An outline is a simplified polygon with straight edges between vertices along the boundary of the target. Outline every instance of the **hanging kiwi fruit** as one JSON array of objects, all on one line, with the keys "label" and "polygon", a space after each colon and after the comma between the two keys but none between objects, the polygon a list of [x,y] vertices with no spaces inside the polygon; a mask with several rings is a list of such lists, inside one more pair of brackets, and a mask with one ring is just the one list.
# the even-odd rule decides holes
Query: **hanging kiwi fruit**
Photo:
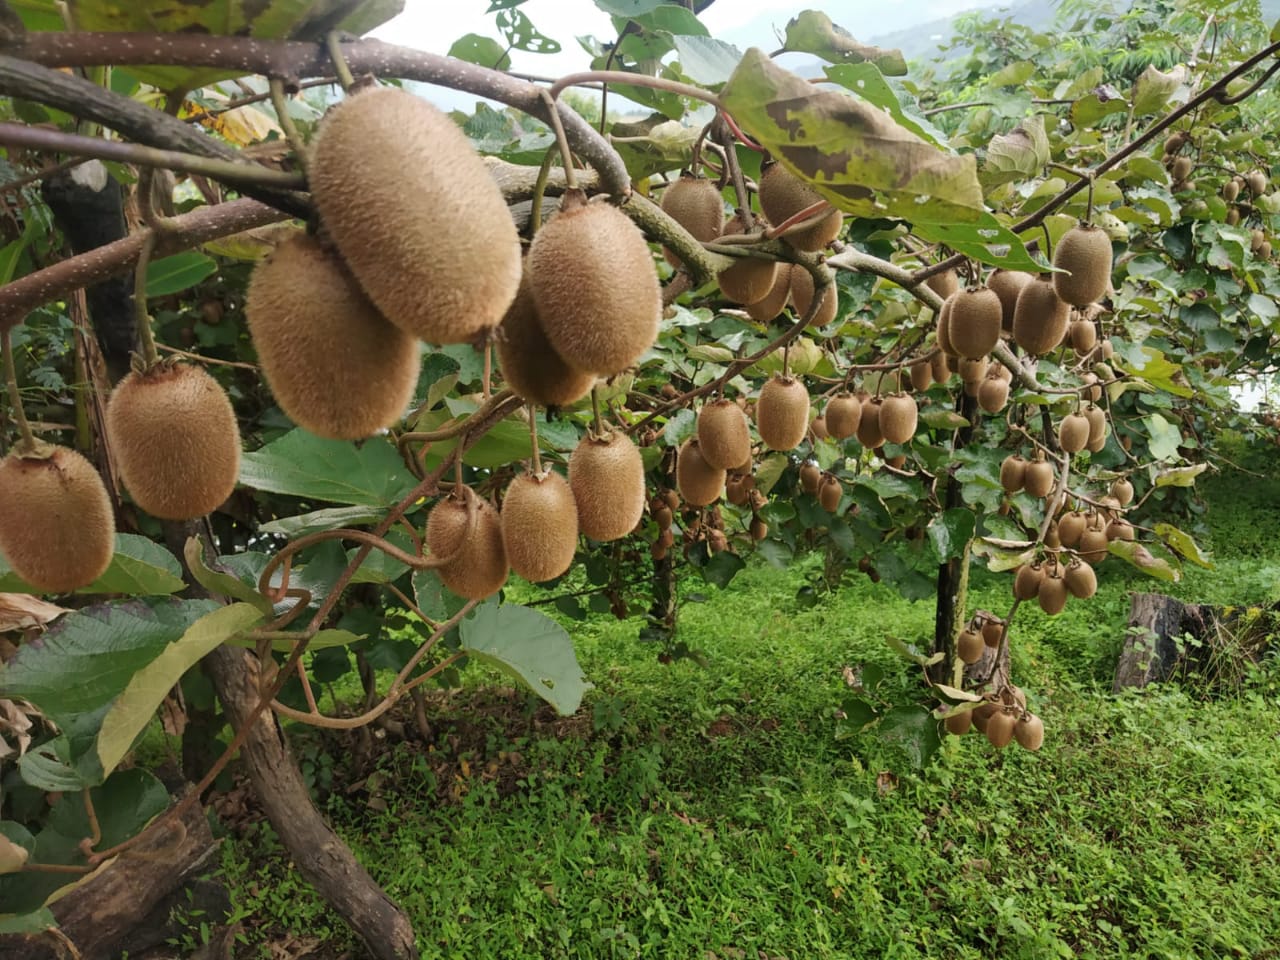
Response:
[{"label": "hanging kiwi fruit", "polygon": [[[719,236],[724,218],[724,201],[719,190],[711,180],[684,172],[676,181],[667,185],[663,190],[661,198],[661,207],[665,213],[687,230],[696,240],[703,243],[710,242]],[[680,266],[680,260],[665,246],[662,254],[672,266]]]},{"label": "hanging kiwi fruit", "polygon": [[1111,241],[1106,231],[1096,225],[1084,223],[1074,226],[1062,236],[1054,250],[1053,265],[1061,271],[1053,274],[1053,283],[1056,294],[1063,302],[1079,307],[1089,306],[1105,294],[1111,279],[1112,257]]},{"label": "hanging kiwi fruit", "polygon": [[510,570],[505,548],[500,513],[494,506],[468,488],[464,487],[439,500],[428,515],[425,539],[429,553],[443,561],[435,569],[443,585],[455,594],[469,600],[481,600],[497,592],[506,582]]},{"label": "hanging kiwi fruit", "polygon": [[699,441],[695,436],[686,440],[679,449],[676,462],[677,482],[681,498],[691,506],[707,506],[716,501],[724,490],[726,481],[726,471],[709,463],[702,452]]},{"label": "hanging kiwi fruit", "polygon": [[696,423],[696,429],[701,453],[706,462],[715,468],[729,470],[751,460],[751,441],[748,420],[742,409],[734,401],[722,398],[705,404],[700,411]]},{"label": "hanging kiwi fruit", "polygon": [[579,371],[568,364],[553,348],[540,321],[528,277],[525,271],[516,296],[503,318],[496,342],[499,369],[506,383],[515,394],[527,402],[547,407],[563,407],[577,402],[589,394],[597,378],[593,373]]},{"label": "hanging kiwi fruit", "polygon": [[503,498],[501,521],[503,545],[511,570],[532,583],[539,583],[559,577],[570,568],[576,551],[579,526],[575,498],[570,485],[559,473],[549,469],[539,473],[527,472],[516,476],[508,486]]},{"label": "hanging kiwi fruit", "polygon": [[808,428],[809,396],[804,384],[796,378],[779,376],[773,377],[765,383],[756,406],[756,426],[761,438],[770,449],[784,451],[794,449],[804,438]]},{"label": "hanging kiwi fruit", "polygon": [[[759,183],[759,199],[765,214],[774,225],[780,224],[825,199],[814,188],[775,162],[764,166]],[[823,249],[839,235],[843,223],[841,211],[833,207],[812,226],[800,231],[786,234],[782,239],[797,250],[813,252]]]}]

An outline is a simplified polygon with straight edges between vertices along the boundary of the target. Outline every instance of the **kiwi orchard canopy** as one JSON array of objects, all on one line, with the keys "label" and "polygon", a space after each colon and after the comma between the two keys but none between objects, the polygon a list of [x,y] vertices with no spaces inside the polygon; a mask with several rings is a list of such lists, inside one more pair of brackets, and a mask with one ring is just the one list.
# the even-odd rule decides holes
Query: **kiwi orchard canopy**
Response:
[{"label": "kiwi orchard canopy", "polygon": [[[37,931],[91,884],[56,897],[64,881],[146,858],[117,857],[185,817],[237,753],[295,862],[382,959],[415,956],[413,928],[315,811],[271,716],[343,730],[374,722],[399,698],[467,661],[496,667],[569,715],[588,689],[567,625],[591,612],[636,619],[667,659],[690,654],[679,639],[680,586],[694,576],[722,588],[757,555],[781,566],[821,549],[826,590],[857,572],[934,604],[933,635],[901,648],[928,676],[918,698],[892,711],[910,718],[914,758],[927,763],[943,729],[1040,750],[1046,733],[1009,671],[1025,616],[1058,615],[1122,563],[1168,581],[1206,560],[1192,537],[1162,519],[1206,467],[1201,453],[1226,397],[1222,371],[1272,355],[1280,274],[1270,251],[1280,203],[1254,157],[1272,155],[1266,112],[1244,124],[1254,81],[1280,50],[1264,27],[1240,13],[1211,57],[1170,70],[1105,62],[1084,74],[1065,60],[1025,76],[1019,59],[998,72],[1010,95],[991,109],[989,75],[936,82],[892,51],[861,45],[818,10],[797,11],[779,49],[823,60],[821,83],[787,71],[775,56],[712,39],[692,11],[602,0],[619,32],[611,69],[535,83],[510,73],[502,46],[473,35],[444,57],[358,37],[396,5],[358,2],[312,17],[309,5],[78,1],[73,32],[44,3],[0,4],[0,93],[46,111],[41,124],[0,123],[19,229],[0,250],[0,321],[12,415],[0,468],[0,573],[5,589],[55,594],[68,612],[0,669],[0,698],[26,698],[51,720],[38,762],[19,768],[29,788],[113,809],[81,843],[40,842],[41,816],[0,832],[0,907]],[[202,658],[234,729],[225,752],[178,803],[146,771],[117,769],[166,696]],[[326,716],[312,684],[348,647],[395,671],[389,686],[367,676],[363,714]],[[60,211],[54,156],[99,159],[109,201],[128,188],[138,225],[126,233],[123,204]],[[506,105],[448,116],[393,81],[434,82]],[[965,587],[971,561],[1008,580],[1008,612],[973,609]],[[250,75],[267,88],[232,109],[211,85]],[[331,110],[292,87],[337,76],[346,93]],[[32,182],[40,181],[72,255],[60,262]],[[615,120],[617,91],[657,115]],[[66,697],[72,678],[93,674],[93,704]],[[103,383],[95,351],[128,377]],[[36,439],[42,430],[66,430],[64,447]],[[531,23],[509,45],[539,46]],[[1045,41],[1026,56],[1053,59],[1059,46]],[[157,91],[187,91],[164,111]],[[53,412],[28,422],[21,402]],[[50,346],[76,329],[74,351]]]}]

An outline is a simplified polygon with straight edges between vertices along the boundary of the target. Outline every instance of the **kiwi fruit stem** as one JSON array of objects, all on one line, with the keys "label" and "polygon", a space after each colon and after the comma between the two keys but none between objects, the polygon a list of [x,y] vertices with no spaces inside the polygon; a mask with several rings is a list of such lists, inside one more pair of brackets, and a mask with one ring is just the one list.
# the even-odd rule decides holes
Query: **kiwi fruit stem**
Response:
[{"label": "kiwi fruit stem", "polygon": [[535,404],[530,403],[528,407],[531,445],[531,472],[536,476],[541,476],[542,470],[538,440],[536,420],[537,408]]},{"label": "kiwi fruit stem", "polygon": [[4,327],[0,332],[0,350],[3,356],[3,373],[6,383],[8,395],[20,436],[17,452],[21,455],[30,453],[37,449],[37,443],[25,414],[17,381],[16,368],[13,357],[10,327]]},{"label": "kiwi fruit stem", "polygon": [[541,90],[541,95],[546,105],[550,123],[555,134],[565,176],[566,193],[571,192],[578,193],[578,188],[572,155],[560,118],[556,101],[546,90]]}]

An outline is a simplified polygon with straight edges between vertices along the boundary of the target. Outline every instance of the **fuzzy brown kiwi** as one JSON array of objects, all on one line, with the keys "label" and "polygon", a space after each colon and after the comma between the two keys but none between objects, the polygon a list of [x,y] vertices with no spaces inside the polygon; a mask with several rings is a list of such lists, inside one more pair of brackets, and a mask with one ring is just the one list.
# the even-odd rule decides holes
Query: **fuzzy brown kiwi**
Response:
[{"label": "fuzzy brown kiwi", "polygon": [[1240,190],[1240,184],[1234,179],[1225,182],[1222,187],[1221,193],[1224,200],[1228,203],[1233,203],[1237,200]]},{"label": "fuzzy brown kiwi", "polygon": [[1110,521],[1107,525],[1104,532],[1106,537],[1109,542],[1113,542],[1122,540],[1131,542],[1135,540],[1135,531],[1133,526],[1127,521],[1118,518]]},{"label": "fuzzy brown kiwi", "polygon": [[561,576],[572,565],[578,542],[578,522],[575,498],[569,483],[557,472],[549,470],[539,475],[526,473],[516,476],[507,487],[501,510],[501,525],[504,548],[512,571],[534,584]]},{"label": "fuzzy brown kiwi", "polygon": [[1086,519],[1084,514],[1076,511],[1069,511],[1061,516],[1058,522],[1058,532],[1060,541],[1063,546],[1070,548],[1078,547],[1086,526]]},{"label": "fuzzy brown kiwi", "polygon": [[1245,180],[1250,193],[1254,196],[1258,196],[1265,193],[1268,183],[1268,176],[1263,170],[1254,170],[1246,175]]},{"label": "fuzzy brown kiwi", "polygon": [[[787,274],[788,291],[790,274],[786,264],[754,257],[743,257],[717,275],[721,291],[726,298],[740,304],[750,304],[758,302],[770,296],[779,280],[779,273]],[[747,230],[741,214],[736,214],[726,221],[721,232],[722,236],[742,235]]]},{"label": "fuzzy brown kiwi", "polygon": [[1075,453],[1084,449],[1089,439],[1090,425],[1088,419],[1081,413],[1072,413],[1063,417],[1059,425],[1058,436],[1059,445],[1064,452]]},{"label": "fuzzy brown kiwi", "polygon": [[966,664],[976,663],[983,655],[986,645],[980,633],[970,629],[965,629],[958,636],[956,642],[956,654]]},{"label": "fuzzy brown kiwi", "polygon": [[1174,159],[1170,169],[1170,176],[1172,180],[1177,181],[1187,179],[1193,171],[1194,165],[1193,160],[1187,156],[1179,156]]},{"label": "fuzzy brown kiwi", "polygon": [[[473,600],[483,599],[497,592],[507,580],[509,569],[503,538],[502,522],[498,509],[466,488],[461,496],[450,495],[437,502],[428,516],[425,539],[430,554],[445,561],[435,570],[444,586],[456,595]],[[475,511],[474,528],[469,523],[469,508]]]},{"label": "fuzzy brown kiwi", "polygon": [[979,384],[986,375],[990,366],[990,362],[986,356],[972,358],[962,358],[959,362],[959,373],[963,381],[967,384]]},{"label": "fuzzy brown kiwi", "polygon": [[945,352],[940,350],[930,358],[929,364],[932,376],[935,383],[944,384],[950,379],[952,373],[948,358]]},{"label": "fuzzy brown kiwi", "polygon": [[942,353],[948,356],[956,356],[956,350],[950,338],[950,318],[958,292],[945,299],[937,315],[936,332],[936,339],[938,347]]},{"label": "fuzzy brown kiwi", "polygon": [[934,274],[925,281],[926,285],[945,301],[960,289],[959,279],[955,269],[950,269]]},{"label": "fuzzy brown kiwi", "polygon": [[973,710],[965,710],[949,713],[943,722],[948,733],[959,736],[968,733],[973,727]]},{"label": "fuzzy brown kiwi", "polygon": [[1101,398],[1102,389],[1099,378],[1095,373],[1088,372],[1081,375],[1082,385],[1080,392],[1081,398],[1096,404]]},{"label": "fuzzy brown kiwi", "polygon": [[1124,478],[1117,478],[1110,486],[1110,495],[1116,499],[1120,506],[1126,506],[1133,500],[1134,494],[1134,489],[1132,483]]},{"label": "fuzzy brown kiwi", "polygon": [[1048,571],[1041,583],[1037,596],[1037,600],[1042,610],[1050,616],[1055,616],[1061,613],[1065,607],[1068,595],[1066,585],[1055,564],[1055,569]]},{"label": "fuzzy brown kiwi", "polygon": [[1110,238],[1105,230],[1091,224],[1079,224],[1066,232],[1059,241],[1054,251],[1053,265],[1067,273],[1053,273],[1053,284],[1058,297],[1066,303],[1080,307],[1092,304],[1104,295],[1110,282],[1112,263],[1112,250]]},{"label": "fuzzy brown kiwi", "polygon": [[981,633],[984,644],[988,647],[994,648],[998,647],[1003,637],[1004,631],[1004,622],[997,619],[987,619],[983,624],[981,628]]},{"label": "fuzzy brown kiwi", "polygon": [[682,499],[691,506],[699,507],[709,505],[718,499],[725,487],[726,471],[712,466],[707,462],[700,449],[700,444],[696,438],[688,438],[680,448],[677,457],[677,482]]},{"label": "fuzzy brown kiwi", "polygon": [[756,408],[756,426],[761,438],[770,449],[784,451],[793,449],[803,440],[808,427],[809,396],[803,382],[791,377],[774,376],[763,386]]},{"label": "fuzzy brown kiwi", "polygon": [[1097,331],[1093,321],[1079,319],[1071,322],[1069,329],[1069,340],[1073,349],[1078,356],[1085,356],[1093,350],[1097,342]]},{"label": "fuzzy brown kiwi", "polygon": [[824,440],[828,438],[829,433],[824,415],[818,415],[810,422],[809,431],[814,439],[819,440]]},{"label": "fuzzy brown kiwi", "polygon": [[749,529],[749,533],[753,541],[761,541],[767,537],[769,529],[767,523],[757,516],[753,516]]},{"label": "fuzzy brown kiwi", "polygon": [[997,269],[989,277],[987,283],[988,288],[995,292],[1000,301],[1002,310],[1002,330],[1006,333],[1012,333],[1014,315],[1017,298],[1023,287],[1034,278],[1032,274],[1020,271]]},{"label": "fuzzy brown kiwi", "polygon": [[1077,552],[1079,558],[1092,565],[1095,565],[1105,560],[1109,553],[1107,547],[1109,541],[1104,528],[1088,526],[1081,536]]},{"label": "fuzzy brown kiwi", "polygon": [[513,392],[528,402],[550,407],[563,407],[576,402],[589,394],[596,380],[595,374],[579,371],[568,365],[553,348],[539,320],[527,272],[522,279],[517,295],[504,316],[497,342],[498,363],[504,379]]},{"label": "fuzzy brown kiwi", "polygon": [[862,413],[862,405],[856,397],[847,393],[841,393],[832,398],[828,403],[825,412],[828,432],[835,439],[842,440],[854,435],[857,431]]},{"label": "fuzzy brown kiwi", "polygon": [[999,710],[990,717],[984,734],[993,747],[1000,749],[1007,747],[1013,738],[1016,720],[1013,714],[1004,710]]},{"label": "fuzzy brown kiwi", "polygon": [[107,569],[113,557],[115,526],[111,502],[99,473],[85,457],[70,448],[40,443],[29,451],[8,453],[0,462],[0,553],[19,577],[42,592],[67,593],[92,583]]},{"label": "fuzzy brown kiwi", "polygon": [[560,212],[537,231],[525,262],[538,315],[552,347],[570,366],[585,373],[612,376],[632,365],[655,341],[662,311],[661,292],[650,251],[643,234],[625,214],[607,203],[574,203],[572,195],[565,195]]},{"label": "fuzzy brown kiwi", "polygon": [[880,447],[884,441],[884,437],[880,422],[880,417],[883,405],[882,400],[876,397],[869,399],[862,403],[862,411],[857,431],[857,438],[862,445],[870,450]]},{"label": "fuzzy brown kiwi", "polygon": [[816,463],[810,461],[804,463],[799,469],[799,480],[802,492],[816,497],[819,491],[823,475],[821,469]]},{"label": "fuzzy brown kiwi", "polygon": [[337,255],[325,249],[317,239],[300,232],[281,244],[253,270],[244,305],[247,324],[267,383],[284,413],[295,423],[314,434],[328,439],[355,440],[367,437],[400,419],[412,399],[420,367],[419,341],[384,318],[365,295]]},{"label": "fuzzy brown kiwi", "polygon": [[1006,457],[1002,462],[1000,470],[1000,483],[1006,493],[1012,495],[1023,489],[1026,477],[1027,461],[1019,455],[1015,454]]},{"label": "fuzzy brown kiwi", "polygon": [[1077,559],[1072,559],[1063,576],[1063,580],[1067,589],[1072,596],[1081,599],[1088,599],[1096,593],[1097,587],[1097,578],[1092,566]]},{"label": "fuzzy brown kiwi", "polygon": [[1007,404],[1010,390],[1009,383],[998,377],[987,376],[979,385],[977,397],[980,407],[987,413],[996,414],[1002,411]]},{"label": "fuzzy brown kiwi", "polygon": [[1055,475],[1052,463],[1042,460],[1038,460],[1028,463],[1024,477],[1024,489],[1030,496],[1042,498],[1048,495],[1054,485]]},{"label": "fuzzy brown kiwi", "polygon": [[[779,164],[775,163],[764,168],[758,186],[760,203],[765,214],[774,225],[780,224],[824,199],[815,189]],[[812,252],[823,249],[839,235],[842,225],[842,215],[839,209],[833,208],[813,226],[798,232],[788,234],[782,238],[795,249]]]},{"label": "fuzzy brown kiwi", "polygon": [[706,462],[714,468],[726,470],[734,469],[751,457],[751,443],[749,426],[745,413],[734,401],[720,398],[704,405],[697,416],[696,429],[701,453]]},{"label": "fuzzy brown kiwi", "polygon": [[955,295],[949,317],[948,338],[955,352],[963,358],[986,357],[999,341],[1002,321],[1002,309],[1000,300],[995,292],[986,287],[964,289]]},{"label": "fuzzy brown kiwi", "polygon": [[921,360],[911,364],[909,371],[910,381],[913,390],[920,393],[925,391],[933,384],[932,367],[928,360]]},{"label": "fuzzy brown kiwi", "polygon": [[825,474],[822,478],[818,493],[818,500],[823,509],[830,513],[837,513],[843,493],[842,485],[836,477],[830,474]]},{"label": "fuzzy brown kiwi", "polygon": [[985,735],[990,720],[999,712],[1000,708],[998,704],[987,702],[977,707],[971,711],[973,716],[972,725]]},{"label": "fuzzy brown kiwi", "polygon": [[757,302],[744,305],[745,310],[751,318],[760,322],[767,323],[778,317],[784,310],[790,298],[791,290],[791,270],[781,266],[776,270],[774,283],[765,297]]},{"label": "fuzzy brown kiwi", "polygon": [[317,129],[308,164],[308,185],[324,225],[361,287],[386,318],[410,334],[432,343],[462,343],[498,324],[515,295],[520,279],[520,243],[503,195],[473,146],[452,118],[418,96],[400,88],[384,87],[353,94],[328,112]]},{"label": "fuzzy brown kiwi", "polygon": [[1028,713],[1018,719],[1014,727],[1014,737],[1021,747],[1033,752],[1039,750],[1043,744],[1044,730],[1043,722],[1039,716]]},{"label": "fuzzy brown kiwi", "polygon": [[1038,594],[1043,578],[1043,569],[1040,565],[1033,563],[1028,563],[1020,566],[1016,573],[1013,588],[1015,598],[1024,602],[1034,599]]},{"label": "fuzzy brown kiwi", "polygon": [[[815,288],[815,284],[812,276],[807,269],[797,264],[792,264],[789,271],[790,283],[790,299],[798,318],[806,316],[812,305]],[[835,319],[838,307],[837,287],[833,284],[825,288],[824,298],[809,326],[820,327],[829,324]]]},{"label": "fuzzy brown kiwi", "polygon": [[182,520],[205,516],[227,500],[237,483],[240,460],[240,436],[233,408],[221,386],[201,368],[185,364],[163,363],[144,373],[132,372],[119,382],[110,396],[106,416],[106,431],[118,475],[140,508],[160,519]]},{"label": "fuzzy brown kiwi", "polygon": [[1018,346],[1028,353],[1038,356],[1048,353],[1060,344],[1066,332],[1070,314],[1070,305],[1058,297],[1051,280],[1036,278],[1026,284],[1019,294],[1015,309],[1013,329],[1013,337]]},{"label": "fuzzy brown kiwi", "polygon": [[[662,193],[661,208],[700,242],[710,242],[719,236],[724,218],[724,202],[720,192],[712,181],[706,178],[683,174],[676,181],[666,186]],[[663,253],[665,258],[672,266],[680,266],[680,259],[664,246]]]},{"label": "fuzzy brown kiwi", "polygon": [[[568,478],[576,503],[579,529],[586,537],[603,542],[617,540],[631,532],[639,522],[643,513],[645,496],[644,466],[640,451],[627,435],[611,432],[598,437],[587,434],[580,440],[569,459]],[[672,508],[664,503],[668,527],[672,516]]]},{"label": "fuzzy brown kiwi", "polygon": [[914,398],[905,394],[896,394],[883,399],[879,419],[881,431],[885,441],[899,445],[909,443],[915,433],[918,422],[918,408]]}]

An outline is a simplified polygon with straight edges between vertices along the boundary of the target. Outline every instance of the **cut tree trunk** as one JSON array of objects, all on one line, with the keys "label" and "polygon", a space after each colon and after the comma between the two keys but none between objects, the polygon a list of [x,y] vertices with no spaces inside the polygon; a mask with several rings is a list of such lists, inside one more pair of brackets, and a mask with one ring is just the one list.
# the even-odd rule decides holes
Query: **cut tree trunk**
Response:
[{"label": "cut tree trunk", "polygon": [[[413,929],[407,917],[358,862],[345,842],[334,833],[315,808],[295,762],[269,709],[257,717],[240,755],[262,807],[302,875],[353,928],[377,960],[410,960],[418,957]],[[223,645],[203,659],[233,728],[240,730],[258,699],[258,671],[256,661],[245,651]]]},{"label": "cut tree trunk", "polygon": [[1113,692],[1132,687],[1140,688],[1154,682],[1165,682],[1173,676],[1182,655],[1176,640],[1186,634],[1199,638],[1206,636],[1216,622],[1213,607],[1197,604],[1187,604],[1168,596],[1152,593],[1139,593],[1132,596],[1128,628],[1113,682]]}]

